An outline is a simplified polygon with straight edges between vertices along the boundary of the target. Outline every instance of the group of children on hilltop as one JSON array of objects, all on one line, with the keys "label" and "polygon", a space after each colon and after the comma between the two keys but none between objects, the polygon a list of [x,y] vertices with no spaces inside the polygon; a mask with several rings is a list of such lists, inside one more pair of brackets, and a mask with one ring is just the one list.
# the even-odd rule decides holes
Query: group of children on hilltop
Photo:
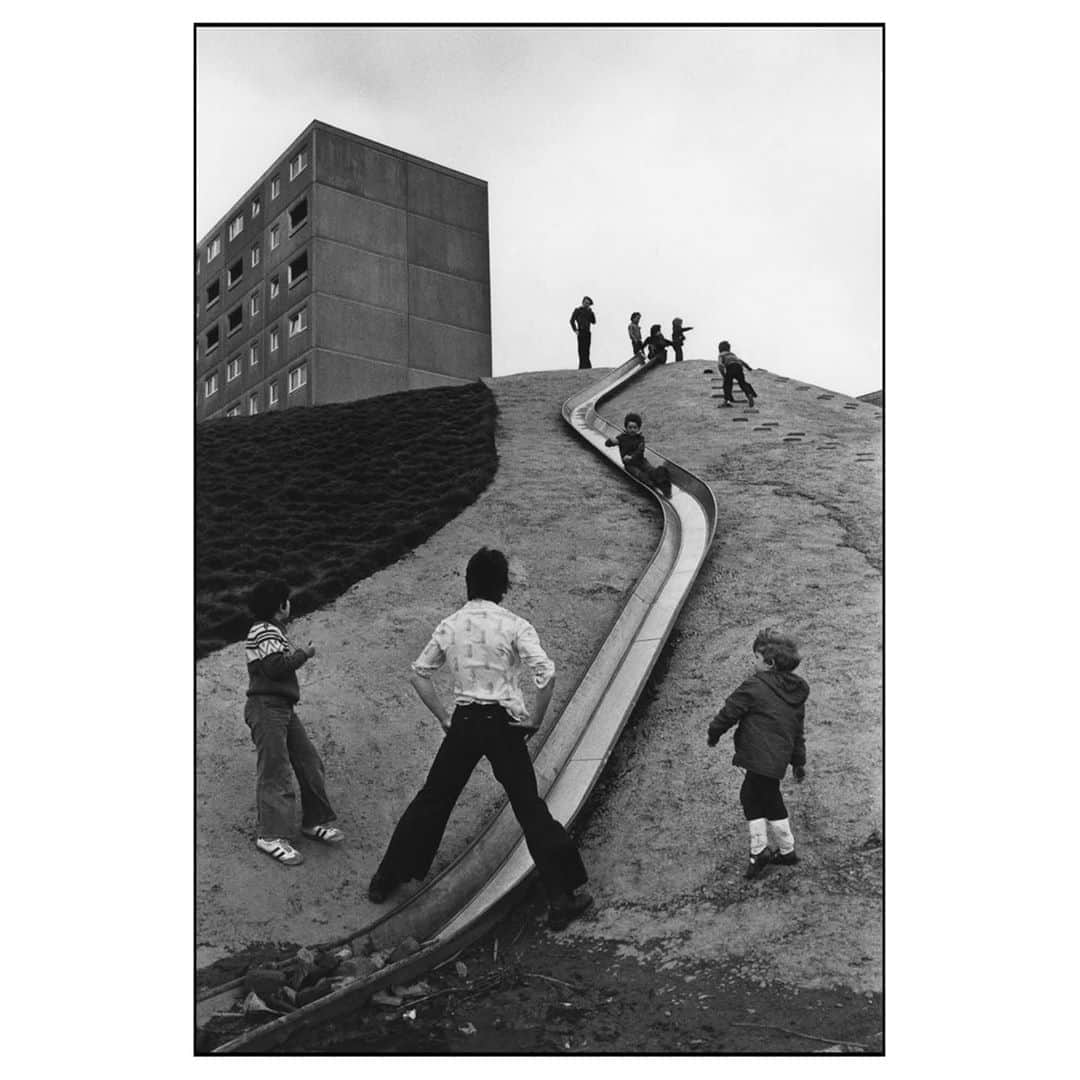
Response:
[{"label": "group of children on hilltop", "polygon": [[672,324],[672,336],[670,340],[661,333],[661,324],[652,324],[648,337],[643,340],[641,334],[641,312],[633,312],[630,317],[628,332],[634,356],[640,358],[644,362],[659,364],[667,363],[666,348],[673,348],[676,362],[683,362],[683,346],[686,335],[694,327],[684,326],[682,317],[674,318]]},{"label": "group of children on hilltop", "polygon": [[[531,624],[500,605],[509,583],[506,555],[483,547],[471,557],[466,572],[467,604],[440,622],[412,667],[411,684],[445,734],[424,784],[402,816],[368,888],[368,899],[381,904],[404,882],[423,879],[430,869],[453,807],[481,756],[488,758],[519,822],[549,900],[549,927],[560,930],[592,905],[592,897],[580,890],[588,877],[575,843],[541,799],[525,742],[540,726],[553,694],[555,669]],[[291,614],[289,585],[279,579],[261,581],[248,596],[254,618],[245,645],[249,681],[244,716],[256,749],[257,848],[285,866],[301,865],[303,857],[292,844],[296,817],[292,773],[300,790],[300,834],[334,846],[346,840],[327,796],[324,765],[295,711],[300,695],[296,671],[315,656],[314,646],[293,646],[284,631]],[[810,686],[794,672],[801,660],[793,638],[770,628],[757,633],[752,646],[757,670],[730,695],[708,725],[707,744],[714,747],[723,733],[735,727],[733,764],[746,771],[739,795],[749,831],[749,860],[744,877],[755,878],[768,864],[793,865],[800,860],[779,784],[791,764],[797,782],[805,777],[804,712]],[[453,676],[454,710],[449,714],[430,677],[446,663]],[[534,705],[526,707],[517,679],[523,667],[531,672],[536,688]]]}]

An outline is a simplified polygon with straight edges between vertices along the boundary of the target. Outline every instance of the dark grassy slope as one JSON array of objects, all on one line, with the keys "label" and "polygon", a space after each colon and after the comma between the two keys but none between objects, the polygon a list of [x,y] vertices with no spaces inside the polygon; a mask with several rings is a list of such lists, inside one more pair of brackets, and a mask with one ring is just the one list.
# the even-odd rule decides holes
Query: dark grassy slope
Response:
[{"label": "dark grassy slope", "polygon": [[245,601],[247,591],[260,576],[279,575],[293,586],[292,613],[299,616],[329,602],[349,587],[420,544],[473,501],[492,480],[498,465],[494,439],[496,410],[492,392],[480,381],[466,386],[404,392],[348,403],[212,421],[197,428],[195,442],[196,584],[196,657],[244,637],[251,620]]}]

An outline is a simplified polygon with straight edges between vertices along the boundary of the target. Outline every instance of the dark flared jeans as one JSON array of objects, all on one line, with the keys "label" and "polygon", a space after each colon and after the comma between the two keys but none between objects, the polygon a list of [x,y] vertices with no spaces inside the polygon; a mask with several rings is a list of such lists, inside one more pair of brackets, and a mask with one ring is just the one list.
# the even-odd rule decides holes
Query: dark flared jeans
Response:
[{"label": "dark flared jeans", "polygon": [[587,369],[591,368],[590,354],[591,342],[591,333],[581,333],[579,332],[577,336],[577,343],[579,363],[579,369]]},{"label": "dark flared jeans", "polygon": [[550,900],[570,892],[587,881],[587,874],[575,844],[565,829],[551,814],[538,792],[534,770],[526,746],[524,732],[509,727],[510,716],[500,705],[492,704],[458,705],[424,785],[400,819],[376,874],[392,885],[412,879],[422,879],[429,871],[455,803],[481,757],[486,757],[498,782],[503,786]]},{"label": "dark flared jeans", "polygon": [[257,752],[257,784],[258,836],[265,839],[292,838],[296,831],[295,796],[292,780],[294,772],[300,789],[301,823],[305,828],[328,823],[336,818],[327,796],[323,763],[291,704],[286,699],[254,694],[246,699],[244,716]]}]

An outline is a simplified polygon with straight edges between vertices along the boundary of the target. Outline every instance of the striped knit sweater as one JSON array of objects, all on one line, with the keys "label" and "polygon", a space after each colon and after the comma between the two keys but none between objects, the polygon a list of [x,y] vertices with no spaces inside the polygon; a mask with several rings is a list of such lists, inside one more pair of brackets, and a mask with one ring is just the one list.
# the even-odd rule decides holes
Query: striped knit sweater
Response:
[{"label": "striped knit sweater", "polygon": [[270,621],[261,621],[253,624],[249,631],[245,644],[245,650],[249,679],[248,696],[268,696],[281,698],[293,704],[299,701],[300,693],[296,671],[308,658],[304,649],[293,649],[281,627]]}]

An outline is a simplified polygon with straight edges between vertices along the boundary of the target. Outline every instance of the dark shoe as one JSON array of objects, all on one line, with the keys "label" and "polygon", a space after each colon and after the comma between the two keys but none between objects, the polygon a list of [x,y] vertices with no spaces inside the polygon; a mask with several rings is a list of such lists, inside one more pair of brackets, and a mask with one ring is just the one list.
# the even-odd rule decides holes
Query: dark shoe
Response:
[{"label": "dark shoe", "polygon": [[771,861],[779,865],[796,865],[801,861],[794,850],[786,854],[777,852]]},{"label": "dark shoe", "polygon": [[391,881],[377,872],[370,881],[367,893],[368,899],[375,904],[382,904],[397,887],[397,883]]},{"label": "dark shoe", "polygon": [[752,879],[759,875],[762,871],[773,859],[773,850],[766,846],[761,852],[750,856],[749,865],[744,875],[746,879]]},{"label": "dark shoe", "polygon": [[570,894],[550,905],[548,921],[549,928],[553,930],[560,930],[564,928],[575,918],[579,916],[591,907],[593,903],[593,899],[590,894],[583,892],[576,895]]}]

